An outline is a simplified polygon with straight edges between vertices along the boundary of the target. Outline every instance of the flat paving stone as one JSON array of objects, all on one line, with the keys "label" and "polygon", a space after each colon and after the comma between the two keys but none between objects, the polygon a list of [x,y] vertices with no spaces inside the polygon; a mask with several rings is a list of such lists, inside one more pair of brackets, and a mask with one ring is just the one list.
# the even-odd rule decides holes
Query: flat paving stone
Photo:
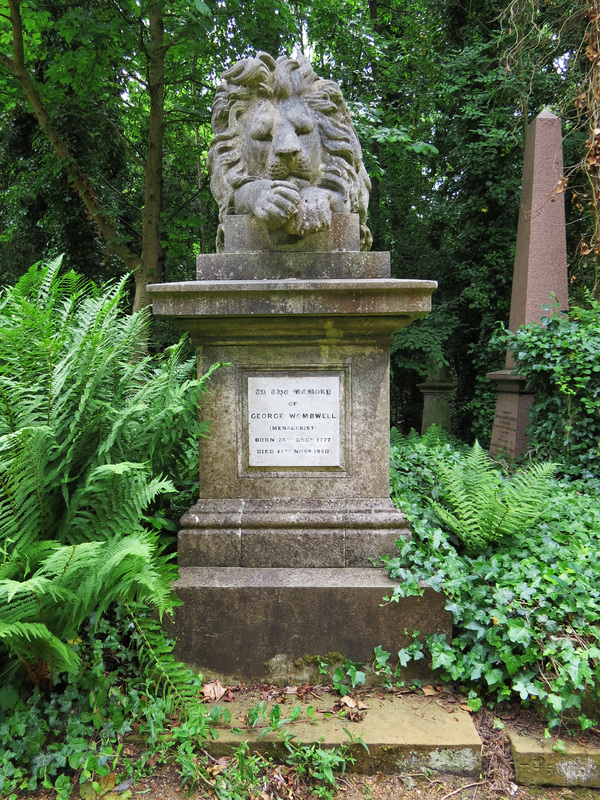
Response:
[{"label": "flat paving stone", "polygon": [[589,746],[582,747],[565,741],[566,753],[553,751],[553,742],[546,740],[510,732],[509,735],[514,761],[516,782],[523,785],[547,785],[551,786],[600,788],[600,748]]},{"label": "flat paving stone", "polygon": [[[369,752],[359,743],[352,744],[351,752],[357,761],[348,770],[365,774],[428,770],[466,776],[479,776],[481,769],[482,744],[469,713],[455,707],[448,710],[435,702],[435,698],[410,695],[369,695],[364,699],[369,707],[359,721],[350,721],[347,716],[338,715],[332,706],[341,699],[335,695],[325,693],[320,697],[310,698],[311,702],[300,702],[292,695],[281,708],[281,718],[288,718],[294,705],[301,705],[302,713],[299,719],[281,730],[295,734],[294,741],[308,744],[321,741],[324,748],[349,744],[350,739],[344,729],[350,731],[353,737],[361,737]],[[219,738],[206,746],[213,757],[228,755],[242,741],[248,741],[251,749],[267,755],[285,758],[286,749],[278,732],[270,732],[257,739],[267,724],[262,718],[252,730],[247,727],[247,711],[258,704],[260,698],[256,695],[219,704],[231,713],[230,723],[218,723]],[[306,708],[312,704],[316,711],[311,719],[307,719]],[[268,701],[264,711],[268,716],[276,702]],[[232,729],[241,728],[241,733],[236,734]]]}]

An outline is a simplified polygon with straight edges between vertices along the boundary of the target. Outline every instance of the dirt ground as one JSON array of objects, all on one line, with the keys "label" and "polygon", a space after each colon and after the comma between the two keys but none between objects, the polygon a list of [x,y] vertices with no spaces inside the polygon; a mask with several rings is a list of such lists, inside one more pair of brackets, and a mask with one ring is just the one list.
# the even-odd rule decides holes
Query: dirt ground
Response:
[{"label": "dirt ground", "polygon": [[[516,785],[508,734],[509,730],[535,735],[543,731],[544,725],[534,713],[515,704],[492,710],[483,708],[472,716],[483,744],[483,769],[479,777],[464,777],[435,773],[414,772],[391,775],[378,774],[370,776],[347,773],[338,779],[337,800],[470,800],[497,800],[513,798],[517,800],[600,800],[600,791],[582,788],[524,787]],[[191,800],[212,800],[216,797],[208,788],[200,787],[193,790],[182,786],[176,764],[159,766],[151,775],[124,787],[129,793],[106,792],[99,795],[85,791],[81,793],[82,800],[117,800],[121,797],[127,797],[131,800],[182,800],[187,797]],[[265,782],[260,793],[248,800],[308,800],[315,795],[300,781],[292,768],[285,765],[275,765],[265,771]],[[54,800],[56,794],[45,791],[18,795],[19,800]],[[600,736],[591,731],[574,737],[573,741],[579,744],[600,744]],[[135,757],[137,745],[128,745],[129,755]]]},{"label": "dirt ground", "polygon": [[[514,781],[514,772],[508,736],[509,730],[531,734],[542,732],[544,725],[535,714],[515,705],[501,711],[482,709],[474,716],[474,721],[483,743],[483,773],[477,777],[462,777],[444,774],[415,772],[392,775],[379,774],[368,776],[349,773],[339,779],[336,800],[450,800],[501,800],[513,798],[517,800],[600,800],[600,791],[582,788],[530,787],[517,786]],[[133,798],[148,798],[152,800],[180,800],[186,796],[186,789],[180,787],[175,767],[170,767],[134,785]],[[305,787],[282,784],[276,770],[264,791],[256,800],[306,800],[314,796]],[[198,789],[187,796],[192,800],[207,800],[213,796],[204,789]],[[597,746],[600,739],[590,734],[577,738],[578,743],[593,742]],[[494,727],[494,720],[500,718],[505,726],[504,730]]]}]

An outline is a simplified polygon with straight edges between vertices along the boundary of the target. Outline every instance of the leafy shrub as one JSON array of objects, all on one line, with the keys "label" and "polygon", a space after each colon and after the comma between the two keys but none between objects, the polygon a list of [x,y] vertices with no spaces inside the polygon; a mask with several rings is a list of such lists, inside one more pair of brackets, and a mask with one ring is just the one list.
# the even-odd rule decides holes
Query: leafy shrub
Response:
[{"label": "leafy shrub", "polygon": [[[59,276],[59,260],[42,267],[35,266],[12,288],[0,295],[0,659],[9,674],[16,675],[21,665],[35,684],[51,684],[55,672],[79,670],[78,654],[68,641],[76,638],[79,627],[92,612],[97,621],[112,601],[142,600],[163,611],[174,604],[170,587],[174,573],[162,555],[157,530],[165,516],[158,503],[176,488],[160,474],[188,478],[197,465],[194,443],[204,430],[197,420],[197,406],[207,378],[192,380],[195,363],[180,360],[181,344],[169,349],[163,358],[144,356],[141,350],[147,325],[147,312],[131,316],[123,312],[124,280],[99,290],[72,272]],[[143,524],[144,514],[150,514],[155,525]]]},{"label": "leafy shrub", "polygon": [[543,318],[541,325],[531,324],[521,327],[515,332],[506,331],[504,335],[517,364],[516,370],[527,378],[527,387],[536,394],[531,410],[531,422],[528,432],[531,445],[539,454],[563,462],[565,475],[594,482],[595,488],[600,488],[600,302],[589,298],[589,308],[573,307],[567,315],[555,315]]},{"label": "leafy shrub", "polygon": [[[516,697],[524,701],[534,700],[544,705],[550,727],[559,723],[565,714],[578,716],[583,728],[592,724],[584,700],[600,703],[600,564],[595,556],[600,546],[600,504],[594,496],[579,494],[573,486],[554,480],[543,514],[522,536],[499,541],[474,552],[464,551],[454,536],[444,526],[429,498],[433,494],[443,506],[444,492],[440,477],[444,463],[465,464],[464,448],[454,448],[448,442],[427,447],[419,440],[396,440],[392,450],[393,500],[403,508],[413,532],[413,541],[399,543],[399,556],[387,560],[391,576],[402,581],[394,597],[423,595],[422,582],[447,595],[446,607],[453,615],[454,635],[451,643],[441,635],[428,636],[427,644],[434,668],[441,668],[443,679],[461,683],[475,692],[500,700]],[[418,461],[421,477],[413,478],[412,469]]]}]

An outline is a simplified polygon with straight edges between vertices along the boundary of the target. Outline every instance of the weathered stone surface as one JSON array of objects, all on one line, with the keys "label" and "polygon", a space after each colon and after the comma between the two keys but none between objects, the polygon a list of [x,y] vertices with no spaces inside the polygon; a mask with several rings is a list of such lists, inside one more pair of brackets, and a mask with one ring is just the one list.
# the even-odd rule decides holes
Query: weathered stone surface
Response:
[{"label": "weathered stone surface", "polygon": [[417,385],[423,395],[424,402],[422,419],[421,432],[423,434],[433,425],[439,426],[445,430],[451,431],[451,399],[457,384],[447,381],[428,380]]},{"label": "weathered stone surface", "polygon": [[[204,418],[211,420],[211,435],[200,441],[200,461],[211,468],[201,470],[200,498],[291,498],[370,499],[374,508],[376,498],[392,511],[389,499],[389,396],[387,391],[389,376],[388,347],[373,341],[347,344],[333,340],[329,345],[279,342],[275,344],[203,346],[201,356],[202,364],[207,366],[219,360],[236,365],[216,371],[212,380],[211,395],[205,396],[202,412]],[[247,416],[247,377],[281,375],[338,375],[341,381],[340,457],[339,466],[321,467],[256,467],[249,464]],[[272,421],[275,427],[286,420]],[[253,321],[248,328],[251,336]]]},{"label": "weathered stone surface", "polygon": [[179,531],[177,552],[179,566],[186,566],[238,567],[242,565],[242,531],[240,527],[232,529],[223,528],[219,529],[210,528],[200,529],[186,529]]},{"label": "weathered stone surface", "polygon": [[[274,245],[292,246],[306,237],[331,228],[333,213],[357,213],[360,219],[360,249],[370,249],[371,236],[366,224],[366,217],[370,182],[363,165],[361,149],[339,86],[331,81],[320,79],[301,55],[297,59],[281,56],[276,60],[262,51],[256,57],[241,60],[224,73],[213,103],[212,125],[214,133],[207,162],[211,177],[211,189],[219,206],[220,222],[232,214],[248,214],[264,222]],[[225,230],[221,226],[217,239],[217,250],[224,249]]]},{"label": "weathered stone surface", "polygon": [[[357,661],[366,662],[371,658],[374,646],[381,645],[392,653],[412,641],[403,634],[418,629],[422,634],[441,633],[451,636],[451,614],[444,609],[445,598],[440,594],[428,589],[423,598],[409,598],[381,607],[382,598],[393,591],[395,584],[384,571],[377,569],[269,569],[229,568],[180,568],[180,577],[174,588],[184,604],[176,610],[175,627],[180,638],[175,655],[202,670],[208,670],[247,681],[274,679],[267,664],[282,658],[290,667],[298,661],[298,669],[306,670],[305,656],[326,656],[333,651]],[[430,675],[430,665],[420,661],[412,666],[423,675]],[[287,680],[294,680],[294,674],[288,674]]]},{"label": "weathered stone surface", "polygon": [[[176,282],[165,284],[152,284],[147,287],[153,298],[153,311],[156,315],[173,317],[179,326],[208,338],[222,337],[228,333],[223,321],[238,325],[229,335],[246,333],[246,338],[268,331],[271,335],[284,334],[291,324],[297,326],[301,318],[308,318],[305,334],[334,339],[354,331],[359,335],[391,336],[393,332],[429,312],[431,308],[431,295],[437,286],[436,282],[385,279],[295,280],[256,280]],[[249,318],[265,317],[269,319],[251,322]],[[248,325],[257,326],[256,332]]]},{"label": "weathered stone surface", "polygon": [[600,788],[600,747],[582,747],[565,741],[566,753],[553,751],[553,742],[511,732],[509,736],[514,760],[516,782],[525,785],[580,786]]},{"label": "weathered stone surface", "polygon": [[263,567],[369,567],[384,556],[395,552],[395,541],[410,536],[405,519],[400,511],[393,507],[389,499],[367,498],[362,501],[322,498],[279,498],[247,501],[202,499],[181,518],[183,527],[178,536],[178,562],[181,567],[238,566]]},{"label": "weathered stone surface", "polygon": [[[343,728],[350,728],[355,735],[362,735],[369,752],[359,745],[353,746],[351,751],[357,762],[347,768],[351,771],[364,774],[431,771],[477,777],[481,771],[482,744],[469,714],[459,709],[449,712],[427,698],[410,695],[402,697],[371,695],[368,699],[369,708],[360,722],[355,724],[332,713],[326,715],[319,711],[309,720],[302,714],[299,720],[286,728],[305,744],[320,742],[326,748],[349,744],[349,739]],[[219,722],[217,726],[219,733],[218,739],[207,743],[205,748],[216,758],[229,755],[232,749],[239,746],[240,737],[231,731],[233,727],[241,727],[249,709],[261,702],[257,694],[227,705],[232,714],[230,723]],[[257,737],[264,732],[260,722],[254,730],[244,730],[244,739],[248,740],[251,751],[274,757],[286,757],[285,747],[276,733],[265,734],[257,742]],[[316,705],[323,711],[332,708],[335,697],[324,693]],[[282,709],[282,717],[288,716],[290,708],[298,703],[292,695],[287,706]],[[268,703],[266,709],[267,716],[274,704]]]},{"label": "weathered stone surface", "polygon": [[409,531],[398,526],[391,530],[373,530],[365,527],[354,530],[347,529],[345,533],[345,558],[344,567],[367,567],[374,564],[378,565],[383,557],[387,555],[394,555],[396,551],[396,542],[410,537]]},{"label": "weathered stone surface", "polygon": [[[564,193],[559,189],[564,176],[563,167],[561,121],[559,117],[544,109],[528,127],[526,136],[521,199],[517,235],[509,327],[513,332],[519,327],[530,322],[538,322],[544,313],[541,307],[549,305],[551,293],[556,295],[559,310],[568,309],[568,287]],[[506,367],[511,368],[514,363],[508,353]]]},{"label": "weathered stone surface", "polygon": [[345,567],[345,534],[343,530],[329,529],[286,530],[262,528],[258,530],[245,530],[242,537],[241,567],[291,567],[304,568],[327,567]]},{"label": "weathered stone surface", "polygon": [[[313,256],[343,252],[352,252],[356,255],[360,249],[360,219],[358,214],[344,213],[333,213],[331,220],[331,226],[324,230],[304,236],[292,245],[274,242],[270,235],[269,229],[263,221],[251,215],[228,215],[223,218],[222,225],[224,236],[224,262],[229,254],[243,254],[247,256],[258,253],[264,258],[266,252],[277,252],[277,256],[272,262],[279,265],[279,269],[274,277],[285,277],[285,271],[280,268],[287,263],[302,264],[308,263],[307,259],[290,258],[286,259],[285,253],[289,252],[297,255],[305,252]],[[327,273],[326,258],[318,259],[326,272],[319,272],[316,277],[334,277]],[[373,261],[390,262],[385,257],[387,253],[378,253]],[[366,264],[369,259],[364,257],[359,260]],[[197,262],[199,267],[203,260],[202,255]],[[348,275],[339,275],[335,277],[352,277]],[[365,274],[356,277],[367,277]],[[384,274],[376,277],[386,277]],[[210,278],[205,274],[204,279]],[[303,277],[310,277],[304,273]]]},{"label": "weathered stone surface", "polygon": [[359,252],[359,219],[357,214],[333,214],[331,229],[302,238],[292,250],[282,246],[276,248],[269,237],[267,228],[260,220],[248,215],[227,216],[223,221],[226,251],[218,254],[200,254],[197,258],[197,280],[208,281],[266,280],[291,279],[345,279],[390,278],[390,253],[370,252]]},{"label": "weathered stone surface", "polygon": [[205,254],[197,256],[196,277],[202,281],[256,280],[297,279],[335,279],[390,278],[389,254],[372,252],[294,253],[295,258],[291,258],[291,254],[266,252],[260,253],[239,253]]},{"label": "weathered stone surface", "polygon": [[257,567],[371,567],[374,562],[379,563],[384,556],[394,554],[396,542],[410,535],[407,529],[383,530],[372,530],[365,528],[357,530],[337,530],[328,528],[292,529],[285,530],[263,527],[257,530],[247,529],[228,530],[212,529],[183,529],[178,534],[178,564],[183,567],[203,566],[228,567],[240,566]]},{"label": "weathered stone surface", "polygon": [[[404,628],[452,634],[442,597],[429,593],[427,601],[408,600],[381,610],[381,599],[393,584],[377,570],[368,569],[369,560],[393,551],[393,541],[407,535],[406,522],[389,498],[389,341],[393,331],[429,310],[434,282],[374,280],[200,282],[152,287],[156,312],[172,315],[177,324],[190,330],[198,348],[200,372],[217,361],[232,364],[213,373],[210,394],[205,395],[202,415],[211,421],[211,435],[200,440],[200,500],[183,518],[179,541],[180,564],[185,565],[177,590],[185,605],[177,612],[176,627],[180,642],[179,658],[248,680],[261,676],[272,680],[304,656],[337,651],[356,660],[366,660],[379,643],[391,650],[402,645]],[[339,456],[332,465],[255,466],[249,458],[248,392],[249,378],[291,378],[330,377],[339,385]],[[288,584],[274,585],[275,576],[287,575]],[[417,668],[428,674],[426,663],[418,662]],[[273,424],[288,425],[292,420],[282,419]],[[214,584],[215,567],[222,584]]]},{"label": "weathered stone surface", "polygon": [[197,281],[149,286],[155,314],[168,317],[190,333],[197,349],[199,373],[218,361],[226,365],[214,373],[200,413],[211,422],[211,434],[200,442],[200,499],[183,518],[178,544],[181,578],[176,587],[184,603],[175,620],[180,659],[244,678],[289,679],[303,657],[336,651],[357,660],[366,660],[376,645],[389,643],[392,650],[403,642],[403,628],[451,634],[450,617],[443,609],[443,599],[428,592],[426,601],[410,599],[381,611],[381,599],[394,585],[369,563],[392,551],[396,539],[408,536],[405,519],[389,500],[389,346],[393,332],[429,312],[435,282],[390,280],[389,254],[367,253],[371,238],[366,222],[369,182],[361,161],[360,148],[338,86],[318,78],[306,61],[260,54],[240,62],[225,73],[213,107],[214,137],[208,159],[212,188],[221,210],[216,254],[197,257]]},{"label": "weathered stone surface", "polygon": [[348,499],[327,496],[311,497],[274,497],[238,499],[209,497],[200,499],[181,519],[183,528],[226,528],[237,526],[248,528],[328,528],[380,529],[407,530],[407,523],[401,511],[395,508],[388,497],[352,497]]}]

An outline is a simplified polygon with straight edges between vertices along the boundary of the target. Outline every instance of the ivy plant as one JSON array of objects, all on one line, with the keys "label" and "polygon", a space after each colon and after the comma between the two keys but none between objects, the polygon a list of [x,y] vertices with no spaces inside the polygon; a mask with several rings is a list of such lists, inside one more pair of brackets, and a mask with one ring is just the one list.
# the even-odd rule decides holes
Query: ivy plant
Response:
[{"label": "ivy plant", "polygon": [[583,480],[600,489],[600,302],[589,297],[587,307],[573,307],[568,314],[550,313],[538,324],[530,324],[519,328],[516,332],[506,331],[503,335],[517,362],[516,371],[527,378],[527,388],[536,393],[531,410],[531,422],[528,432],[530,444],[541,455],[561,461],[564,474]]},{"label": "ivy plant", "polygon": [[[581,493],[576,487],[552,478],[544,510],[521,535],[467,549],[435,511],[445,504],[441,465],[450,462],[467,469],[464,447],[453,447],[449,441],[426,445],[415,436],[407,440],[395,435],[392,450],[393,500],[403,508],[413,532],[412,540],[399,543],[399,554],[386,560],[391,577],[402,580],[391,599],[424,594],[423,584],[446,594],[446,608],[453,613],[454,634],[451,643],[442,635],[427,636],[428,654],[434,669],[440,669],[443,679],[461,684],[476,695],[495,701],[517,698],[527,703],[534,701],[544,709],[551,727],[568,718],[577,718],[584,729],[594,724],[592,706],[600,700],[600,565],[594,555],[600,545],[600,503],[594,495]],[[414,478],[409,466],[417,461],[424,467],[419,478]],[[432,494],[438,497],[436,506],[429,500]]]}]

